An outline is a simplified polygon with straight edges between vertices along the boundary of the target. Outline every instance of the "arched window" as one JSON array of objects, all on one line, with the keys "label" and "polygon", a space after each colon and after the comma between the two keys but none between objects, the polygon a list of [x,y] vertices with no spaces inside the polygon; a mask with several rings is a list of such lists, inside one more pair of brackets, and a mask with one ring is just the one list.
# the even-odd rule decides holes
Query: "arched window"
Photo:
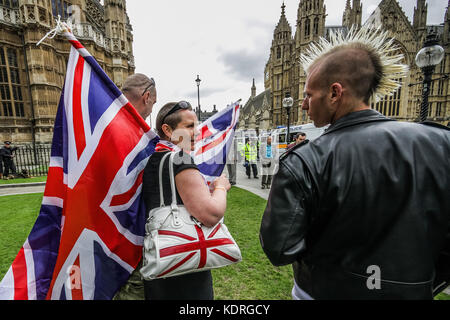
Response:
[{"label": "arched window", "polygon": [[68,8],[71,4],[65,1],[61,0],[52,0],[52,12],[54,17],[57,17],[59,14],[61,17],[61,19],[65,19],[69,17]]},{"label": "arched window", "polygon": [[[7,117],[25,117],[24,108],[24,100],[20,78],[20,73],[17,50],[0,46],[0,116]],[[9,78],[8,75],[8,68],[9,70]]]},{"label": "arched window", "polygon": [[281,57],[281,49],[279,46],[277,49],[277,59],[280,59]]},{"label": "arched window", "polygon": [[319,19],[317,16],[314,20],[314,34],[317,35],[319,34]]},{"label": "arched window", "polygon": [[310,21],[308,18],[305,22],[305,36],[309,36],[310,34]]},{"label": "arched window", "polygon": [[18,0],[0,0],[0,4],[2,4],[4,6],[11,8],[17,8],[18,6]]}]

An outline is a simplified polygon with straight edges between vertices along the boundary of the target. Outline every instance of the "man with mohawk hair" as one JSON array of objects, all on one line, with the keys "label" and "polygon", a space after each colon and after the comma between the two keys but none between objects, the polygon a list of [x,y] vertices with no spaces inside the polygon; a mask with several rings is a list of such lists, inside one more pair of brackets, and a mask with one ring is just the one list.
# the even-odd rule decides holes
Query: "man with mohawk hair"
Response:
[{"label": "man with mohawk hair", "polygon": [[392,120],[370,108],[370,100],[392,94],[401,86],[395,79],[406,76],[409,68],[399,63],[403,56],[395,54],[396,48],[385,32],[364,27],[359,31],[351,30],[348,35],[333,34],[330,41],[322,39],[300,59],[307,74],[302,110],[306,110],[316,126],[320,127],[331,124],[324,134],[316,140],[297,145],[280,158],[278,172],[274,177],[271,191],[261,224],[260,239],[264,252],[274,265],[293,264],[295,282],[292,293],[294,299],[431,299],[450,284],[450,131],[445,127],[430,123],[408,123]]}]

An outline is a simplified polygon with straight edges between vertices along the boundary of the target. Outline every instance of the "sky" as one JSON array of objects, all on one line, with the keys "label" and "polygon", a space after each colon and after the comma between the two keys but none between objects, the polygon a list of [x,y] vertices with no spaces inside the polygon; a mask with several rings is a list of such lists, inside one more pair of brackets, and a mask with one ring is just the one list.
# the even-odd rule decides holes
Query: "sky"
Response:
[{"label": "sky", "polygon": [[[136,68],[135,72],[142,73],[155,79],[158,93],[157,102],[154,107],[151,118],[146,120],[154,126],[157,113],[164,104],[183,100],[189,101],[194,108],[198,106],[196,77],[200,76],[200,105],[202,110],[212,111],[214,104],[219,111],[239,99],[245,104],[250,96],[253,77],[258,94],[264,91],[263,76],[265,66],[269,58],[271,44],[274,30],[280,18],[282,0],[169,0],[159,1],[127,0],[127,10],[133,30],[134,41],[133,46]],[[327,14],[326,25],[341,25],[346,0],[325,0]],[[428,0],[428,17],[427,24],[442,24],[448,0]],[[287,19],[291,26],[294,36],[299,0],[285,0]],[[382,0],[362,0],[363,8],[363,23]],[[412,21],[416,0],[398,0],[407,17]]]}]

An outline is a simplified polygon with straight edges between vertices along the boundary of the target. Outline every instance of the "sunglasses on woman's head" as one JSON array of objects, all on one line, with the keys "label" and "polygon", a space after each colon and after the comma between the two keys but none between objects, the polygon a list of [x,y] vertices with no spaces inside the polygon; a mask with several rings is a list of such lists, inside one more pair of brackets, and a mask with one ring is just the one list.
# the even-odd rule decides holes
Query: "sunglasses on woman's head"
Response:
[{"label": "sunglasses on woman's head", "polygon": [[149,89],[153,86],[156,86],[155,80],[152,78],[150,78],[150,83],[143,92],[142,95],[143,96],[147,91]]},{"label": "sunglasses on woman's head", "polygon": [[163,124],[164,122],[164,120],[169,116],[180,110],[186,110],[190,108],[192,108],[189,102],[185,101],[181,101],[179,102],[171,108],[171,109],[164,117],[162,121]]}]

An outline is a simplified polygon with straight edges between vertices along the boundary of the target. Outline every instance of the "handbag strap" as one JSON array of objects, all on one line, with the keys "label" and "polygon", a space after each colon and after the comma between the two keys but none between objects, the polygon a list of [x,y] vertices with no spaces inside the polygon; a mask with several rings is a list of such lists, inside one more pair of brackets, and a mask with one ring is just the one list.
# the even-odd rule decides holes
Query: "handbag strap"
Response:
[{"label": "handbag strap", "polygon": [[173,160],[176,153],[177,152],[171,152],[171,154],[169,160],[169,171],[171,188],[172,196],[172,208],[176,207],[177,209],[177,204],[176,191],[174,173]]},{"label": "handbag strap", "polygon": [[159,182],[160,200],[160,206],[163,207],[165,206],[164,199],[163,189],[162,176],[163,166],[165,161],[168,156],[170,156],[171,152],[166,152],[168,153],[164,155],[160,163],[159,168]]},{"label": "handbag strap", "polygon": [[172,202],[171,204],[172,208],[177,208],[177,203],[176,192],[174,176],[173,159],[176,153],[174,152],[168,152],[162,159],[159,166],[159,179],[160,201],[160,206],[163,207],[165,206],[164,200],[162,176],[163,170],[163,166],[165,161],[169,156],[169,173],[170,181],[172,196]]}]

